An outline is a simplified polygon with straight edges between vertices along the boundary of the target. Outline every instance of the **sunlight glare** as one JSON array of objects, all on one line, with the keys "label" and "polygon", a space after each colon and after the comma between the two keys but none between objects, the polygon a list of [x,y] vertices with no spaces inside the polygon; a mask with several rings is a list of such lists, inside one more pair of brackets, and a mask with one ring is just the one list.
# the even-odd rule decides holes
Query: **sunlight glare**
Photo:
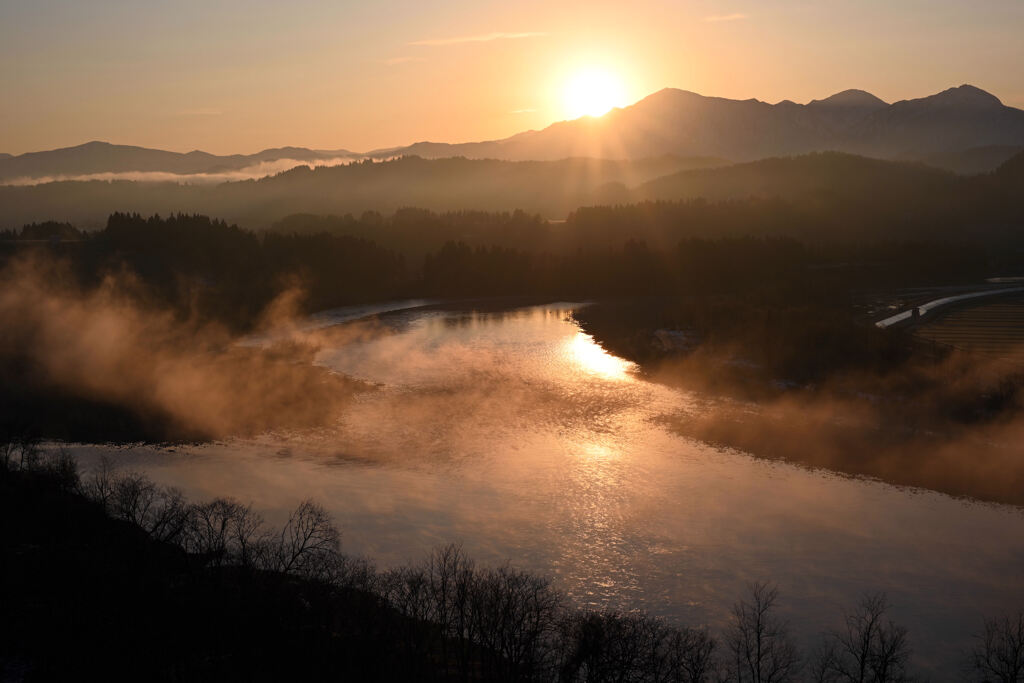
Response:
[{"label": "sunlight glare", "polygon": [[595,374],[610,379],[626,379],[629,370],[634,368],[633,363],[608,353],[587,334],[579,331],[567,344],[568,355],[588,373]]},{"label": "sunlight glare", "polygon": [[623,106],[626,102],[625,90],[620,78],[608,71],[601,69],[589,69],[577,73],[568,81],[564,93],[566,114],[573,119],[585,116],[600,117],[615,107]]}]

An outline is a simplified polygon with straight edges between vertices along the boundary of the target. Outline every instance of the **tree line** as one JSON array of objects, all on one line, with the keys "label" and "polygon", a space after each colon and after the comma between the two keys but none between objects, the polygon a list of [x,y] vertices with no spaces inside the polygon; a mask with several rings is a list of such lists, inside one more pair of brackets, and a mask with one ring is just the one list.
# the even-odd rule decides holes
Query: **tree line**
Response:
[{"label": "tree line", "polygon": [[723,234],[716,237],[694,236],[690,224],[707,227],[705,217],[738,215],[737,231],[758,204],[711,204],[700,201],[582,209],[565,224],[550,224],[524,213],[432,212],[408,208],[386,217],[370,211],[359,217],[294,216],[266,232],[253,232],[207,216],[112,214],[103,230],[88,234],[62,223],[31,224],[0,239],[0,262],[30,250],[65,260],[84,290],[97,286],[111,273],[130,273],[144,302],[176,311],[181,318],[217,321],[239,331],[251,329],[274,299],[287,290],[301,292],[299,313],[366,302],[417,297],[464,299],[495,297],[571,300],[623,300],[622,304],[584,310],[583,321],[613,348],[641,362],[652,358],[651,331],[664,328],[688,330],[695,342],[738,347],[771,378],[811,383],[841,368],[890,369],[906,360],[913,348],[903,336],[875,331],[863,305],[868,293],[901,287],[977,282],[994,274],[1016,273],[1024,264],[1024,251],[965,242],[904,241],[821,243],[780,235]]},{"label": "tree line", "polygon": [[698,201],[582,209],[563,224],[551,224],[524,213],[457,212],[440,214],[408,208],[387,217],[369,211],[359,217],[293,216],[265,232],[254,232],[202,215],[143,216],[123,213],[111,214],[103,230],[87,233],[63,223],[30,224],[17,233],[0,234],[0,263],[27,249],[46,250],[69,262],[84,286],[94,285],[110,272],[127,270],[136,276],[160,302],[243,328],[281,291],[290,287],[304,290],[307,310],[406,296],[528,296],[570,298],[776,292],[789,300],[838,300],[854,289],[974,281],[981,277],[1014,272],[1024,264],[1024,250],[980,244],[968,240],[820,242],[759,230],[757,221],[771,220],[772,211],[759,203],[713,204]]},{"label": "tree line", "polygon": [[[111,273],[127,273],[134,277],[154,304],[172,307],[183,315],[222,322],[236,328],[249,328],[273,299],[289,287],[303,290],[307,309],[312,310],[392,297],[409,281],[404,256],[361,238],[323,233],[309,234],[254,233],[206,216],[176,214],[164,218],[158,215],[145,218],[137,214],[113,213],[102,231],[77,234],[79,240],[62,240],[74,228],[57,223],[28,225],[17,236],[8,232],[7,249],[0,253],[0,262],[31,248],[66,261],[83,288],[94,287]],[[35,244],[35,237],[42,237],[46,245]]]}]

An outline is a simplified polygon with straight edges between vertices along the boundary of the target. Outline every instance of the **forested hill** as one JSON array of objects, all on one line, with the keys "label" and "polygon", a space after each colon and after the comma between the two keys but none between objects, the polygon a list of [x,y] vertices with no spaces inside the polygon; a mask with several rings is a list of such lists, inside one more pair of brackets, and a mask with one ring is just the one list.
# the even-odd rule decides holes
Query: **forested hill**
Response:
[{"label": "forested hill", "polygon": [[[712,168],[716,161],[663,157],[635,163],[574,159],[555,162],[510,162],[456,158],[429,160],[414,157],[317,169],[301,167],[269,178],[211,186],[120,182],[70,182],[21,187],[0,187],[0,229],[20,229],[23,224],[51,220],[74,223],[78,228],[102,228],[111,212],[131,212],[143,214],[182,212],[214,215],[249,229],[264,229],[292,214],[360,216],[367,210],[389,216],[404,207],[413,206],[437,212],[474,210],[511,212],[518,209],[548,219],[565,217],[583,207],[704,199],[711,203],[742,201],[729,228],[720,228],[721,208],[713,219],[702,218],[693,230],[702,235],[760,233],[786,234],[813,239],[924,238],[986,240],[1018,230],[1024,206],[1024,153],[1017,154],[993,173],[965,177],[913,163],[885,161],[836,153],[819,153]],[[769,211],[763,210],[766,203],[778,206]],[[767,229],[781,220],[787,224]]]},{"label": "forested hill", "polygon": [[573,159],[550,162],[511,162],[457,158],[430,160],[413,157],[313,169],[303,166],[267,178],[207,186],[166,183],[115,181],[60,182],[28,186],[0,186],[0,229],[14,229],[28,223],[49,220],[69,221],[81,227],[101,227],[111,212],[126,211],[146,214],[182,211],[215,215],[258,230],[292,213],[360,213],[367,210],[389,213],[409,205],[440,211],[469,209],[492,210],[520,209],[559,219],[578,206],[599,203],[608,194],[622,195],[626,188],[681,170],[722,165],[724,160],[704,158],[692,159],[665,156],[631,162]]},{"label": "forested hill", "polygon": [[887,161],[833,152],[826,152],[794,157],[771,158],[717,169],[685,170],[644,183],[631,192],[631,199],[642,200],[704,198],[711,200],[753,196],[786,198],[811,197],[839,197],[885,199],[889,201],[914,200],[931,193],[953,191],[967,184],[952,173],[917,163]]}]

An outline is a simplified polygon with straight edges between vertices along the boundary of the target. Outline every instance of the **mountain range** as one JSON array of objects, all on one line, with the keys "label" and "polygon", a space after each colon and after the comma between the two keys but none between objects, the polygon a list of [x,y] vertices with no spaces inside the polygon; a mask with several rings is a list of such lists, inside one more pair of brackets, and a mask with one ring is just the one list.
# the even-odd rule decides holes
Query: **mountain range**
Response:
[{"label": "mountain range", "polygon": [[464,143],[419,142],[411,145],[356,153],[346,150],[314,150],[292,147],[269,149],[255,154],[219,156],[199,151],[180,153],[95,142],[75,147],[17,155],[0,155],[0,182],[30,179],[72,179],[96,174],[165,173],[180,175],[220,174],[254,168],[253,178],[284,169],[279,167],[260,170],[258,165],[272,162],[339,163],[350,160],[407,156],[540,161],[581,157],[632,160],[669,154],[684,158],[707,157],[740,162],[821,151],[838,151],[879,158],[917,161],[962,173],[988,172],[1024,148],[1024,111],[1004,105],[998,98],[974,86],[963,85],[926,97],[889,103],[863,90],[847,90],[803,105],[787,100],[771,104],[753,99],[739,100],[704,96],[679,89],[664,89],[624,108],[614,109],[601,117],[583,117],[499,140]]},{"label": "mountain range", "polygon": [[525,132],[502,140],[461,144],[419,143],[403,148],[376,151],[370,154],[412,154],[432,158],[450,156],[520,160],[548,160],[569,157],[638,158],[666,153],[689,157],[714,156],[738,162],[819,151],[838,151],[880,158],[922,161],[958,171],[990,170],[1024,147],[1024,111],[1004,105],[993,95],[967,84],[924,98],[905,100],[890,104],[863,90],[848,90],[802,105],[787,100],[774,104],[759,101],[709,97],[677,89],[663,89],[630,106],[614,110],[599,118],[588,117],[557,123],[542,130]]}]

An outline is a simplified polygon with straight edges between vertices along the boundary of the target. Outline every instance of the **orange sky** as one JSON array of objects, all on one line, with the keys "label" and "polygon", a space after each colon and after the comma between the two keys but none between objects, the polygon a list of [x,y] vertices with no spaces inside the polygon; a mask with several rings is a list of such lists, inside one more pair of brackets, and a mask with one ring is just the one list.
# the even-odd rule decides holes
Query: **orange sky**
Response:
[{"label": "orange sky", "polygon": [[773,0],[750,2],[635,0],[631,2],[490,2],[463,0],[354,2],[334,0],[233,0],[154,3],[131,0],[15,0],[0,7],[0,152],[15,153],[72,145],[95,139],[184,151],[197,148],[216,153],[250,152],[282,145],[362,151],[423,140],[460,141],[498,138],[569,117],[563,94],[575,72],[596,67],[619,74],[627,102],[668,86],[710,95],[805,102],[850,87],[864,88],[889,101],[926,95],[966,82],[985,88],[1013,106],[1024,107],[1024,4],[1016,0],[959,1]]}]

